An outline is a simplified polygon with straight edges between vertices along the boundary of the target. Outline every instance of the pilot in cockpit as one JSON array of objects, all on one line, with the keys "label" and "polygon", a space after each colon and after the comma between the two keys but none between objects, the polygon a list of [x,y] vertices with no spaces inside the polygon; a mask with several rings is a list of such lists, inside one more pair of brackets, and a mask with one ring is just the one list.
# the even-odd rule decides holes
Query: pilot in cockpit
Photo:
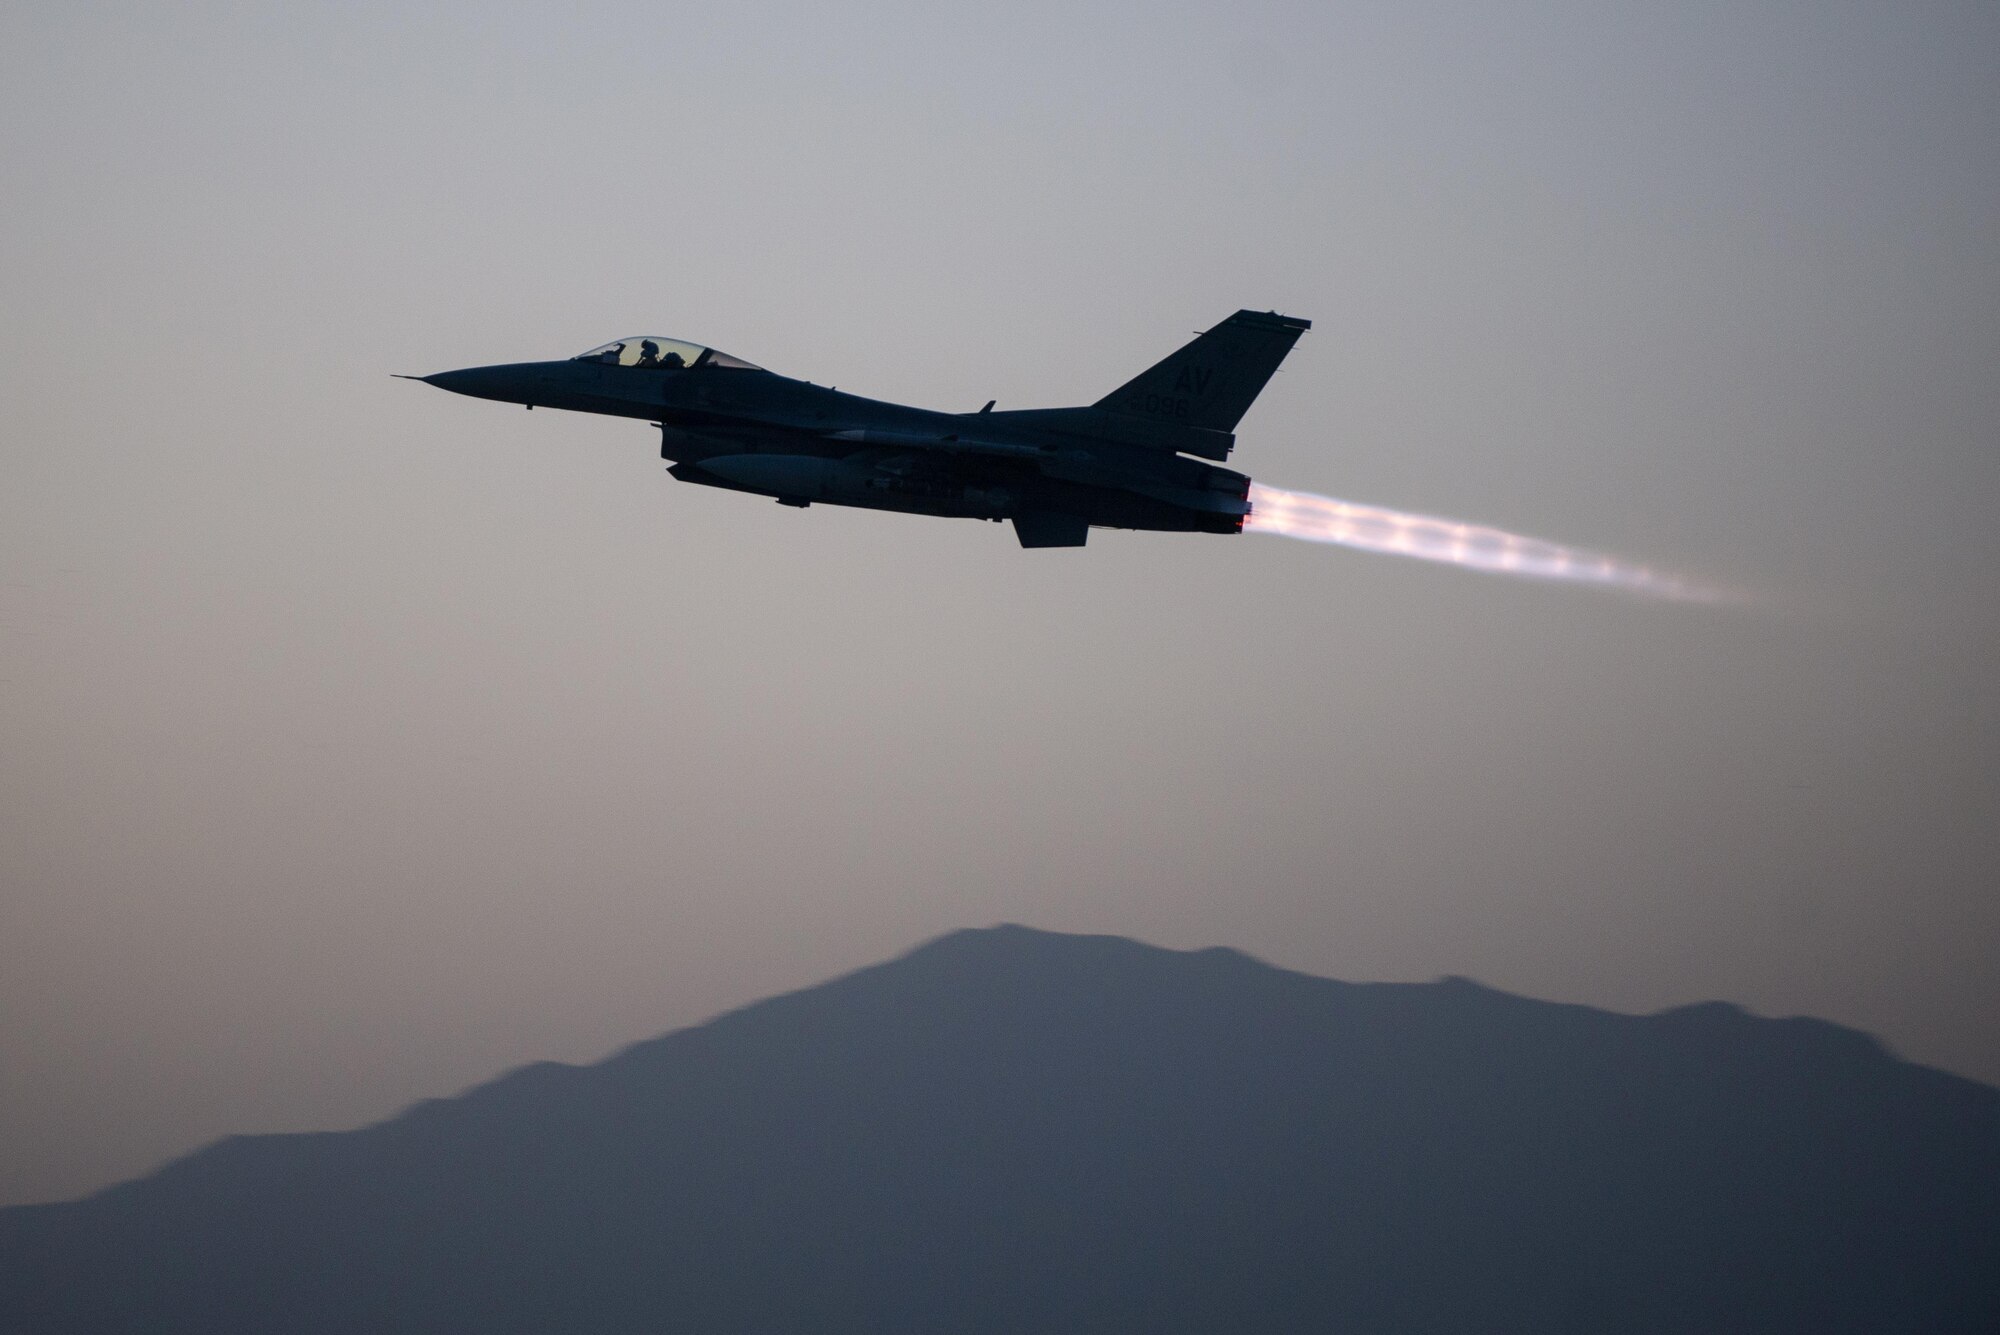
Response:
[{"label": "pilot in cockpit", "polygon": [[660,365],[658,345],[649,338],[640,343],[640,355],[636,363],[636,367],[645,368],[656,367]]}]

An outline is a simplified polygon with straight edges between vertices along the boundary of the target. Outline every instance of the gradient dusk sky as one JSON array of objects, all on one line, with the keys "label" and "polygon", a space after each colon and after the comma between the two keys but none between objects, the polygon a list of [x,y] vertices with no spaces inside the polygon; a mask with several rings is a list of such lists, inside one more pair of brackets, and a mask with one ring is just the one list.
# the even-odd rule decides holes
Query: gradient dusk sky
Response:
[{"label": "gradient dusk sky", "polygon": [[[228,1133],[351,1127],[534,1059],[579,1060],[966,927],[1004,921],[1243,951],[1350,980],[1469,975],[1505,989],[1633,1011],[1713,998],[1864,1027],[1909,1057],[1996,1082],[2000,1077],[2000,7],[1973,3],[1082,4],[14,5],[0,15],[0,462],[0,1203],[78,1195]],[[1749,595],[1729,606],[1655,602],[1266,537],[1095,532],[1086,550],[1021,551],[1006,527],[772,502],[672,482],[646,425],[458,398],[390,375],[562,356],[635,332],[689,338],[816,383],[944,410],[1088,403],[1241,306],[1315,321],[1240,429],[1235,465],[1265,483],[1477,522],[1646,563]]]}]

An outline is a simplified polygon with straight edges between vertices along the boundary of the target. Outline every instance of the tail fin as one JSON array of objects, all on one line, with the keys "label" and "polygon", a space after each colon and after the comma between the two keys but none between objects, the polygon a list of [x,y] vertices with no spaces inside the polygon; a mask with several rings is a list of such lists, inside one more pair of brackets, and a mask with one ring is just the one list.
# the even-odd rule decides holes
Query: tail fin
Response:
[{"label": "tail fin", "polygon": [[1093,405],[1099,408],[1151,422],[1162,422],[1221,432],[1232,431],[1310,321],[1276,314],[1240,311]]}]

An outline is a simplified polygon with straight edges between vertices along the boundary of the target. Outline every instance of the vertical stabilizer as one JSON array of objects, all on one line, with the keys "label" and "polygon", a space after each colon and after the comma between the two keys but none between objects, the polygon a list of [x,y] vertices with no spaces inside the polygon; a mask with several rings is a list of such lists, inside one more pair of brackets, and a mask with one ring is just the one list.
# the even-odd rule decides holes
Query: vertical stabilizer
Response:
[{"label": "vertical stabilizer", "polygon": [[1232,432],[1310,321],[1271,313],[1240,311],[1093,405],[1098,408],[1149,422],[1170,423],[1213,431]]}]

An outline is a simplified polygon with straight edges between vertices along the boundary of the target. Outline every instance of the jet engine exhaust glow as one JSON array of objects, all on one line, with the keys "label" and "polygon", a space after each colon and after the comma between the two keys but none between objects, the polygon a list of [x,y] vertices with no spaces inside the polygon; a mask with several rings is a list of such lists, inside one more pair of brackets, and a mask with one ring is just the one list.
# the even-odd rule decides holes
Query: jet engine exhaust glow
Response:
[{"label": "jet engine exhaust glow", "polygon": [[1252,508],[1243,529],[1456,565],[1474,570],[1536,579],[1597,585],[1675,601],[1724,602],[1724,595],[1654,569],[1492,528],[1252,483],[1248,494]]}]

